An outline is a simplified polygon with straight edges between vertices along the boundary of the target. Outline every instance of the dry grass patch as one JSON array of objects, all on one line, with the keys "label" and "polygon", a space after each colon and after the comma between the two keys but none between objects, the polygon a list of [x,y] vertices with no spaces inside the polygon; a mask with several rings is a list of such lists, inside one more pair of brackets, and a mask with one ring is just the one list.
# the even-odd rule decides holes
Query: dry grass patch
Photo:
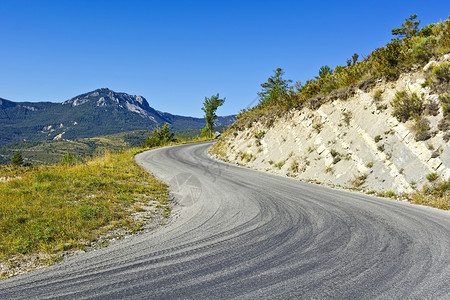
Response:
[{"label": "dry grass patch", "polygon": [[431,173],[426,177],[433,184],[429,185],[425,185],[422,189],[422,191],[414,194],[410,202],[423,205],[434,207],[441,209],[448,210],[450,209],[450,179],[441,181],[439,181],[435,173]]}]

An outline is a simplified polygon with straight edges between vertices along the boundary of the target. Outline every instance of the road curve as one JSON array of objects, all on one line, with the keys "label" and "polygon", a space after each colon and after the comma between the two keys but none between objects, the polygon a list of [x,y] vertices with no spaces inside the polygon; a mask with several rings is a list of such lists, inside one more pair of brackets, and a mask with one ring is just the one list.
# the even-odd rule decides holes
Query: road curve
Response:
[{"label": "road curve", "polygon": [[208,143],[169,147],[141,153],[136,158],[137,162],[161,179],[171,183],[171,189],[177,202],[170,222],[157,230],[129,238],[100,250],[74,256],[56,265],[0,282],[0,299],[45,299],[50,298],[73,299],[97,298],[120,299],[257,299],[261,298],[300,299],[450,299],[450,216],[449,212],[318,186],[222,163],[207,157]]}]

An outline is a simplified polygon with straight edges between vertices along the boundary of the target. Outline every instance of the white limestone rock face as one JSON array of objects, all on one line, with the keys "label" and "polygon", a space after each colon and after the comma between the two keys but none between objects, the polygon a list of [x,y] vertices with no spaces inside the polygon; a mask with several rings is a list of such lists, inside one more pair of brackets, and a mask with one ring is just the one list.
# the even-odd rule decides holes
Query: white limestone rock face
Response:
[{"label": "white limestone rock face", "polygon": [[[251,127],[222,137],[219,144],[223,147],[221,159],[244,166],[306,181],[317,181],[335,186],[349,187],[357,187],[366,191],[373,190],[377,192],[392,191],[398,193],[411,192],[429,183],[425,176],[435,171],[441,180],[447,180],[450,175],[450,143],[444,140],[444,134],[436,127],[444,115],[441,108],[436,116],[425,116],[430,120],[431,132],[436,132],[427,141],[416,141],[412,127],[413,121],[402,123],[392,116],[392,108],[390,103],[398,91],[406,90],[414,92],[426,101],[435,101],[441,107],[438,95],[433,93],[429,87],[422,87],[426,74],[423,70],[427,71],[433,66],[449,60],[450,54],[432,62],[416,73],[404,74],[395,82],[378,82],[371,92],[358,90],[352,98],[325,103],[317,111],[306,108],[290,111],[287,116],[276,119],[272,126],[267,127],[261,122],[253,123]],[[380,89],[384,92],[377,104],[373,99],[374,89]],[[242,159],[244,153],[252,153],[251,160]],[[262,131],[266,133],[260,138],[255,137]],[[387,109],[380,109],[380,104],[386,105]]]}]

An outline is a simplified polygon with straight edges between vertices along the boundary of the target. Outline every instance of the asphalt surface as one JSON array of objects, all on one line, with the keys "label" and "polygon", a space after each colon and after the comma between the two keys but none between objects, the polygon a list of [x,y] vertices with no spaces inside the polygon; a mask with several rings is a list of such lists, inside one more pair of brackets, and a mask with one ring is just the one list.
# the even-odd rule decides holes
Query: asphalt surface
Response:
[{"label": "asphalt surface", "polygon": [[74,256],[56,265],[0,282],[0,298],[41,299],[54,298],[67,299],[104,298],[113,299],[340,299],[450,299],[450,212],[308,184],[218,162],[208,157],[206,153],[209,143],[169,147],[139,154],[135,159],[156,176],[170,183],[177,202],[170,222],[157,230],[131,237],[100,250]]}]

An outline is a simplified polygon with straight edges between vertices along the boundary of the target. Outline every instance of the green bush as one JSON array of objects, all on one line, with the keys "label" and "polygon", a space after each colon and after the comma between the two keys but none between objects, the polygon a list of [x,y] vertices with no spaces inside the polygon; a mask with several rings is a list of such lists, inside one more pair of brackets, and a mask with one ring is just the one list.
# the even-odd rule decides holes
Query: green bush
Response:
[{"label": "green bush", "polygon": [[298,160],[296,159],[294,159],[294,161],[293,159],[289,168],[289,171],[292,171],[294,173],[299,173],[300,171],[300,164]]},{"label": "green bush", "polygon": [[428,181],[433,182],[437,180],[438,178],[438,174],[434,172],[429,174],[426,177]]},{"label": "green bush", "polygon": [[367,174],[362,174],[360,175],[355,175],[353,180],[350,181],[350,182],[354,187],[355,188],[360,188],[365,182],[367,178]]},{"label": "green bush", "polygon": [[395,94],[395,98],[391,102],[393,109],[392,115],[402,122],[405,122],[411,118],[415,116],[420,116],[424,110],[424,106],[422,100],[414,92],[410,95],[405,91],[400,91]]},{"label": "green bush", "polygon": [[24,161],[22,156],[20,152],[15,152],[15,153],[12,158],[11,161],[12,165],[19,166],[23,165],[23,163]]},{"label": "green bush", "polygon": [[385,197],[390,198],[394,198],[396,195],[394,191],[390,190],[388,192],[387,190],[384,194]]},{"label": "green bush", "polygon": [[446,62],[434,67],[433,68],[432,73],[439,82],[448,83],[450,82],[450,62]]},{"label": "green bush", "polygon": [[274,165],[276,168],[281,169],[284,165],[286,161],[287,160],[284,160],[280,161]]},{"label": "green bush", "polygon": [[411,49],[411,53],[409,59],[411,64],[413,63],[426,64],[433,55],[433,49],[435,48],[436,44],[436,40],[435,36],[429,36],[427,37],[423,37],[419,39],[416,43],[412,45]]},{"label": "green bush", "polygon": [[251,153],[243,152],[242,152],[240,156],[240,159],[243,161],[249,162],[253,159],[253,155]]},{"label": "green bush", "polygon": [[259,140],[264,136],[266,132],[265,131],[261,131],[259,132],[254,134],[254,137],[258,140]]},{"label": "green bush", "polygon": [[450,130],[450,95],[446,93],[440,95],[439,98],[442,103],[443,117],[439,122],[438,125],[438,129],[442,131],[447,133],[444,136],[444,141],[448,141],[450,135],[448,132]]},{"label": "green bush", "polygon": [[415,133],[415,140],[418,141],[423,141],[428,139],[432,137],[429,131],[430,129],[430,124],[429,120],[423,117],[416,116],[414,124],[412,125],[412,129]]},{"label": "green bush", "polygon": [[450,190],[450,179],[447,180],[442,182],[436,183],[431,187],[429,193],[435,196],[442,197],[447,194],[447,196]]},{"label": "green bush", "polygon": [[440,95],[439,98],[441,100],[442,104],[443,114],[444,118],[450,119],[450,95],[446,93]]},{"label": "green bush", "polygon": [[432,35],[433,33],[433,29],[435,26],[435,24],[429,24],[428,26],[421,28],[420,33],[421,36],[427,37]]},{"label": "green bush", "polygon": [[433,100],[429,100],[426,106],[426,113],[431,116],[437,116],[439,113],[439,104],[438,102]]},{"label": "green bush", "polygon": [[404,52],[402,48],[402,45],[399,40],[394,40],[383,47],[376,50],[370,55],[370,59],[372,66],[373,71],[375,76],[380,77],[385,77],[389,80],[394,80],[398,78],[399,72],[399,66],[404,59]]},{"label": "green bush", "polygon": [[383,91],[380,89],[378,89],[374,91],[373,98],[375,102],[378,102],[382,100],[382,95]]},{"label": "green bush", "polygon": [[[146,148],[150,148],[155,147],[166,145],[172,142],[176,142],[176,139],[173,132],[170,132],[170,127],[166,122],[161,129],[155,129],[151,137],[150,135],[142,145],[142,147]],[[209,133],[208,129],[202,129],[202,135],[206,130]]]}]

